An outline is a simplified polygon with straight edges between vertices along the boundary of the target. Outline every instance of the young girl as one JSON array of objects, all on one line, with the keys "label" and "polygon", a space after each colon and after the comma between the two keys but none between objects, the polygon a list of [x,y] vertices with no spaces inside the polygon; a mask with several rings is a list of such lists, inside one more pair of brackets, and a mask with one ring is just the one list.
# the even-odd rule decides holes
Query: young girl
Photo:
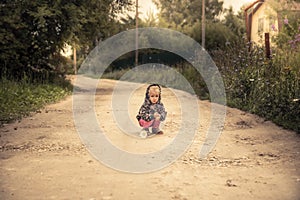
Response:
[{"label": "young girl", "polygon": [[[140,126],[144,128],[143,129],[141,133],[141,137],[147,137],[147,135],[154,134],[163,134],[163,131],[159,130],[160,122],[165,120],[167,112],[166,112],[163,104],[161,101],[161,87],[157,84],[152,84],[147,87],[147,88],[144,102],[140,109],[138,114],[136,117],[138,121]],[[152,132],[150,134],[149,128],[152,128]]]}]

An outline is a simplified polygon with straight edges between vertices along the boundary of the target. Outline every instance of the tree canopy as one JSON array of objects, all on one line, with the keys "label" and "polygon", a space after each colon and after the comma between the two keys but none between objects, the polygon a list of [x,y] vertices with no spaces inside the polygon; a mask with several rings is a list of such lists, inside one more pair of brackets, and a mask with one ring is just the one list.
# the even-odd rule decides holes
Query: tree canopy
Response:
[{"label": "tree canopy", "polygon": [[1,64],[0,77],[4,76],[19,78],[26,74],[33,72],[50,71],[56,71],[59,53],[63,48],[65,43],[80,46],[91,46],[92,42],[109,36],[113,27],[116,15],[129,8],[132,4],[132,0],[40,0],[36,1],[28,0],[2,0],[0,4],[0,58]]},{"label": "tree canopy", "polygon": [[[193,24],[201,20],[202,12],[202,0],[154,0],[155,4],[157,5],[160,10],[160,17],[170,24],[173,24],[177,29],[180,25],[183,27],[187,25]],[[211,20],[217,20],[219,15],[223,12],[223,2],[216,0],[206,0],[206,19]]]}]

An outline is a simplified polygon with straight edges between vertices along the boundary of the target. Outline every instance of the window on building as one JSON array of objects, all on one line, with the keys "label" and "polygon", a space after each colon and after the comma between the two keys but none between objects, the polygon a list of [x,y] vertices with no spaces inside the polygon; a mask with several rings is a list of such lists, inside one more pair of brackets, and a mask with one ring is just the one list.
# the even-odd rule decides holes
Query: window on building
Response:
[{"label": "window on building", "polygon": [[263,33],[264,29],[264,18],[259,18],[258,21],[258,32],[259,34]]}]

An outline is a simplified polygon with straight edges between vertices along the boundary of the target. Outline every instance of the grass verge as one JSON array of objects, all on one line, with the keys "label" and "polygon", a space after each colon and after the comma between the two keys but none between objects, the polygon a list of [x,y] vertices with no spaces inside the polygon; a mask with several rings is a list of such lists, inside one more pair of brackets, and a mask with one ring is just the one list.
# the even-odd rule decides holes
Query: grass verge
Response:
[{"label": "grass verge", "polygon": [[72,90],[72,86],[69,82],[65,80],[61,80],[55,83],[42,83],[44,84],[36,83],[30,83],[23,81],[18,82],[5,79],[1,79],[0,82],[0,126],[7,123],[17,120],[25,116],[27,116],[31,113],[36,111],[42,108],[47,104],[55,102],[65,97],[70,94]]}]

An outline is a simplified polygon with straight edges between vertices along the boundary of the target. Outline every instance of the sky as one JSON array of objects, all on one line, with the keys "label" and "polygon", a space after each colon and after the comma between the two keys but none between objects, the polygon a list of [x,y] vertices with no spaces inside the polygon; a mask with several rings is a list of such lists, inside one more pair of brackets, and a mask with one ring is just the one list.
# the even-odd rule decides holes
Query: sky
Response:
[{"label": "sky", "polygon": [[232,5],[235,12],[239,11],[241,6],[245,5],[243,4],[248,4],[255,1],[256,0],[223,0],[224,4],[224,7],[227,8],[228,8]]},{"label": "sky", "polygon": [[[139,12],[144,16],[146,16],[146,13],[150,11],[151,12],[157,12],[156,9],[155,5],[153,4],[152,0],[139,0]],[[235,12],[239,11],[241,6],[248,3],[254,2],[254,0],[223,0],[224,4],[223,4],[225,8],[229,8],[232,4],[232,6]]]}]

